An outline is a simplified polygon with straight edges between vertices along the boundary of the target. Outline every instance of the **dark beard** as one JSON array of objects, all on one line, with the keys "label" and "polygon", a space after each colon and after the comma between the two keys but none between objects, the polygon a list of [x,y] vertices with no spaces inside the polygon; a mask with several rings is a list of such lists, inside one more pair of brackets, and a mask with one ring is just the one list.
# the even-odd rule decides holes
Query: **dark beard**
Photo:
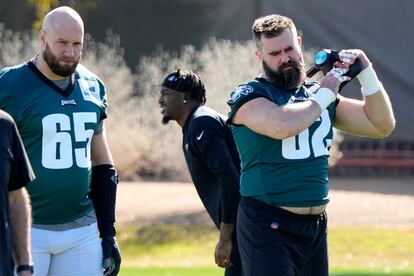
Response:
[{"label": "dark beard", "polygon": [[270,78],[269,81],[278,87],[284,90],[291,90],[296,89],[304,82],[305,78],[304,64],[303,64],[302,60],[298,62],[292,60],[287,63],[283,64],[277,71],[275,71],[269,67],[265,61],[262,61],[263,68],[266,76]]},{"label": "dark beard", "polygon": [[70,65],[64,66],[59,65],[59,61],[56,57],[51,51],[47,43],[45,49],[43,53],[43,58],[48,65],[52,72],[58,76],[67,77],[71,76],[75,71],[79,61],[79,58],[71,67]]},{"label": "dark beard", "polygon": [[163,116],[162,120],[162,124],[167,125],[171,119],[171,117],[169,116]]}]

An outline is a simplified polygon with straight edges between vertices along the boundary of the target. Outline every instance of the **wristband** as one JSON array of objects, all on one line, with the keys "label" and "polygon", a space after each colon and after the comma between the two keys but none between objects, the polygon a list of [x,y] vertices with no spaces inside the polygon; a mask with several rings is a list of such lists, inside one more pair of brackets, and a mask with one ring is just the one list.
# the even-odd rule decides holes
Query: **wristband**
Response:
[{"label": "wristband", "polygon": [[357,77],[361,85],[361,92],[363,96],[368,96],[378,92],[383,88],[382,84],[379,80],[377,76],[375,71],[372,66],[372,63],[370,63],[369,66],[362,71],[357,75]]},{"label": "wristband", "polygon": [[315,92],[311,98],[309,99],[317,103],[320,107],[322,111],[326,109],[330,104],[336,100],[336,95],[333,91],[328,88],[325,87],[319,88],[316,93]]},{"label": "wristband", "polygon": [[17,274],[18,273],[22,271],[28,271],[32,273],[33,275],[34,271],[34,266],[32,265],[25,264],[21,265],[18,265],[16,269]]}]

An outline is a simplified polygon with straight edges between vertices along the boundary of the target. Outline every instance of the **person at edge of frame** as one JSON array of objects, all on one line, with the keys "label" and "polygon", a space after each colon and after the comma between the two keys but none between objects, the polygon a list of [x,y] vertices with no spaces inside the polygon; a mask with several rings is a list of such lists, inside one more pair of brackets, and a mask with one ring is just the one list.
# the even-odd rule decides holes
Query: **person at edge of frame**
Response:
[{"label": "person at edge of frame", "polygon": [[27,276],[32,275],[34,266],[33,267],[30,244],[31,206],[25,186],[34,179],[34,174],[19,134],[15,123],[11,116],[0,109],[0,205],[0,275],[13,275],[14,268],[16,264],[16,275],[21,276]]}]

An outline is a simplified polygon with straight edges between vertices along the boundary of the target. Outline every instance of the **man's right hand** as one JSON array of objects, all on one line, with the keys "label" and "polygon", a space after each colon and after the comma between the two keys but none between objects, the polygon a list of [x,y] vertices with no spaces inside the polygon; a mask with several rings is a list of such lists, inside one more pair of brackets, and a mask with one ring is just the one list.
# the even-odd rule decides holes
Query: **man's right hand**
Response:
[{"label": "man's right hand", "polygon": [[220,267],[227,268],[233,265],[231,262],[231,256],[230,258],[233,244],[232,246],[232,241],[231,239],[225,240],[220,239],[216,246],[215,251],[215,260],[216,264]]},{"label": "man's right hand", "polygon": [[349,68],[343,68],[335,67],[328,72],[321,81],[320,88],[324,87],[329,89],[336,94],[338,93],[339,87],[342,82],[351,80],[351,78],[343,75],[348,72]]}]

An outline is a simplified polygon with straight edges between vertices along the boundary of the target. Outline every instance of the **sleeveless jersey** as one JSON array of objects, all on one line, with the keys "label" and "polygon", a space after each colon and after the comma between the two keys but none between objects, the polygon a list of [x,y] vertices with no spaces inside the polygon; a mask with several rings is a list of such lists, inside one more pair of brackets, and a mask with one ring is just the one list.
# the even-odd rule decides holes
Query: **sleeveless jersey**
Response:
[{"label": "sleeveless jersey", "polygon": [[8,112],[15,119],[34,171],[36,179],[27,185],[32,205],[33,224],[58,224],[71,222],[90,212],[94,208],[88,196],[90,188],[91,168],[91,140],[98,123],[106,117],[106,96],[104,84],[96,76],[81,65],[77,66],[76,72],[72,77],[71,83],[65,91],[61,89],[43,75],[31,61],[17,66],[3,69],[0,73],[0,108]]},{"label": "sleeveless jersey", "polygon": [[[335,114],[336,103],[332,103],[309,128],[294,136],[281,140],[271,138],[257,133],[242,125],[232,125],[232,131],[241,159],[241,196],[251,196],[270,204],[275,205],[297,207],[305,207],[325,204],[329,201],[328,172],[328,151],[332,142],[334,133],[332,126]],[[234,90],[228,103],[231,108],[229,115],[229,122],[240,106],[252,99],[263,97],[280,106],[297,102],[309,100],[312,94],[304,85],[293,94],[279,89],[262,78],[258,78],[255,80],[240,86]]]}]

